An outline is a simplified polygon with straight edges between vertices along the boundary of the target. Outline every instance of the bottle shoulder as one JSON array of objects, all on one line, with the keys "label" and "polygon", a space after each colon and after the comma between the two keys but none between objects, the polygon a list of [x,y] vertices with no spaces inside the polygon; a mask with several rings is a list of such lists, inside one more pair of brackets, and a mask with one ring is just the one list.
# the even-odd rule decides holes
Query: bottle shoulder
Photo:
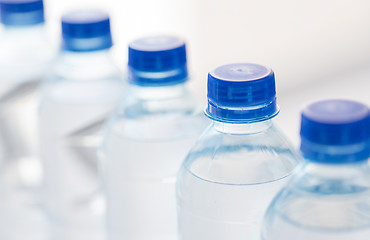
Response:
[{"label": "bottle shoulder", "polygon": [[61,80],[70,81],[80,81],[89,80],[87,81],[96,80],[94,81],[109,79],[115,79],[120,78],[122,81],[123,74],[114,62],[110,56],[108,52],[100,53],[76,53],[64,51],[61,51],[52,68],[49,74],[48,80],[51,81]]},{"label": "bottle shoulder", "polygon": [[295,194],[298,196],[303,198],[308,197],[313,197],[318,199],[326,196],[330,198],[330,197],[334,196],[339,198],[351,194],[361,194],[370,195],[370,166],[367,162],[351,164],[320,164],[310,163],[309,161],[305,160],[293,175],[284,189],[290,194]]},{"label": "bottle shoulder", "polygon": [[112,117],[109,125],[111,133],[132,138],[151,140],[158,139],[167,140],[179,138],[186,136],[190,136],[199,135],[209,123],[203,113],[198,101],[190,92],[186,90],[181,94],[173,96],[163,97],[154,97],[144,98],[129,89],[128,88],[127,94],[122,100]]},{"label": "bottle shoulder", "polygon": [[94,102],[117,102],[121,97],[124,92],[125,86],[123,79],[123,75],[119,68],[114,63],[107,51],[95,53],[77,53],[62,51],[62,52],[49,73],[46,80],[42,86],[42,97],[45,99],[52,99],[59,102],[69,102],[74,103],[81,102],[85,102],[89,103]]},{"label": "bottle shoulder", "polygon": [[90,79],[72,78],[66,78],[59,76],[49,76],[45,82],[43,82],[41,89],[41,97],[42,103],[47,102],[56,102],[70,104],[74,104],[81,103],[79,104],[110,103],[117,104],[124,93],[125,89],[121,74],[118,73],[114,75],[108,75],[105,77],[94,78]]},{"label": "bottle shoulder", "polygon": [[28,31],[4,31],[0,36],[0,53],[1,51],[0,60],[0,73],[1,79],[9,79],[13,81],[25,81],[40,80],[40,78],[44,77],[47,71],[56,55],[56,47],[51,42],[47,36],[46,32],[41,28]]},{"label": "bottle shoulder", "polygon": [[266,130],[250,134],[227,134],[218,131],[212,123],[203,133],[191,150],[186,159],[183,166],[185,168],[194,175],[209,181],[228,184],[255,184],[273,181],[283,178],[289,175],[300,161],[300,157],[284,135],[273,124]]},{"label": "bottle shoulder", "polygon": [[40,59],[48,51],[50,55],[50,51],[53,45],[48,36],[45,27],[40,26],[28,29],[26,28],[20,29],[8,30],[0,32],[0,46],[1,50],[6,51],[2,53],[8,52],[13,53],[23,54],[24,57],[27,57],[29,53],[39,53],[28,57],[32,57],[36,59]]},{"label": "bottle shoulder", "polygon": [[338,169],[330,171],[330,168],[317,170],[316,167],[305,163],[293,174],[289,181],[272,202],[267,214],[269,221],[275,217],[282,218],[289,222],[309,228],[337,229],[365,227],[370,227],[370,168],[368,164],[358,165],[357,167],[349,166],[338,171]]}]

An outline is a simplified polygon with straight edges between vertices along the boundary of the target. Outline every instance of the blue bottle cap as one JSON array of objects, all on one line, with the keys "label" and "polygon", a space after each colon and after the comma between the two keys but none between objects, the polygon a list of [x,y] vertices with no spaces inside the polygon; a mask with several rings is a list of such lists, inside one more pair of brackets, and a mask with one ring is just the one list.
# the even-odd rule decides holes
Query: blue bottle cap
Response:
[{"label": "blue bottle cap", "polygon": [[42,0],[0,0],[0,19],[2,23],[6,26],[24,26],[38,24],[44,22],[44,8]]},{"label": "blue bottle cap", "polygon": [[78,10],[65,14],[62,18],[62,35],[63,39],[62,44],[63,49],[71,51],[83,52],[86,51],[95,51],[110,48],[112,45],[112,40],[110,28],[110,24],[109,15],[104,12],[97,10]]},{"label": "blue bottle cap", "polygon": [[178,84],[186,81],[188,74],[187,69],[186,48],[185,43],[182,39],[172,36],[153,36],[135,40],[129,44],[129,58],[128,62],[129,78],[131,83],[144,86],[158,86]]},{"label": "blue bottle cap", "polygon": [[249,63],[237,63],[221,66],[215,69],[208,74],[208,105],[205,112],[208,117],[214,120],[224,122],[229,122],[248,123],[262,121],[272,118],[278,114],[279,110],[276,101],[275,81],[274,72],[270,69],[261,65]]},{"label": "blue bottle cap", "polygon": [[303,110],[301,118],[301,150],[304,156],[309,160],[328,163],[341,163],[365,160],[370,157],[370,111],[368,107],[360,103],[347,100],[325,100],[311,104]]}]

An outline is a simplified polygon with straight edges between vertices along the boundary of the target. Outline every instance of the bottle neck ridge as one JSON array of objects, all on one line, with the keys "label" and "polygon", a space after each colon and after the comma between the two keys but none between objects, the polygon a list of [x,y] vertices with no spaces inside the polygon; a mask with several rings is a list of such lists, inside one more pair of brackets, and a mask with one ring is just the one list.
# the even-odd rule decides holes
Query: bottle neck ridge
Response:
[{"label": "bottle neck ridge", "polygon": [[223,133],[232,134],[253,134],[261,132],[266,130],[272,126],[273,124],[271,120],[267,120],[265,121],[250,123],[229,123],[214,121],[214,128],[218,131]]}]

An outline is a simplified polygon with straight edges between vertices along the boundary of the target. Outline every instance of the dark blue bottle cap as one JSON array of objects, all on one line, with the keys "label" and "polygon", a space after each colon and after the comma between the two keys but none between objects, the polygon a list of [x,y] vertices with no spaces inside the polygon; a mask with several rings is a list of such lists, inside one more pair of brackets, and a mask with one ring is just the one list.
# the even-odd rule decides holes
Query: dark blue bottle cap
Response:
[{"label": "dark blue bottle cap", "polygon": [[360,103],[347,100],[325,100],[311,104],[303,110],[301,118],[301,151],[306,158],[315,161],[329,163],[341,163],[365,160],[370,157],[370,111],[368,107]]},{"label": "dark blue bottle cap", "polygon": [[86,51],[95,51],[110,48],[112,45],[112,40],[110,28],[110,24],[109,15],[104,12],[97,10],[78,10],[80,11],[75,11],[65,14],[62,18],[62,35],[63,39],[62,44],[63,49],[71,51],[83,52]]},{"label": "dark blue bottle cap", "polygon": [[44,22],[44,8],[42,0],[0,0],[0,18],[2,23],[6,26],[23,26],[39,24]]},{"label": "dark blue bottle cap", "polygon": [[208,117],[216,121],[229,122],[248,123],[262,121],[269,119],[277,115],[279,111],[276,101],[275,81],[274,72],[270,69],[264,66],[250,63],[238,63],[234,64],[224,65],[215,69],[208,74],[208,105],[205,112]]},{"label": "dark blue bottle cap", "polygon": [[187,80],[188,73],[187,69],[186,48],[185,43],[182,39],[172,36],[153,36],[135,40],[129,44],[129,58],[128,62],[129,78],[131,83],[144,86],[156,86],[169,85],[181,83]]}]

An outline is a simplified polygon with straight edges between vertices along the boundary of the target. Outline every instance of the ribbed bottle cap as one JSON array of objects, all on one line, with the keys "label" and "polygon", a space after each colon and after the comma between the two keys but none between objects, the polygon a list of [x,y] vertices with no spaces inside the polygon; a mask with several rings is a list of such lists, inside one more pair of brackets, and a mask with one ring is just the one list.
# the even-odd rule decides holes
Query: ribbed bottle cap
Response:
[{"label": "ribbed bottle cap", "polygon": [[129,58],[128,62],[129,72],[129,79],[131,83],[139,85],[154,86],[168,85],[180,83],[186,81],[188,74],[187,69],[186,48],[185,43],[182,39],[172,36],[153,36],[135,40],[129,44]]},{"label": "ribbed bottle cap", "polygon": [[222,66],[215,69],[208,74],[208,105],[206,111],[206,115],[212,119],[225,122],[250,122],[263,121],[271,118],[277,115],[279,111],[276,101],[275,81],[274,72],[270,69],[261,65],[249,63],[236,63]]},{"label": "ribbed bottle cap", "polygon": [[370,155],[370,111],[368,107],[360,103],[347,100],[323,100],[312,104],[308,106],[303,110],[301,118],[301,150],[305,157],[314,161],[334,163],[352,162],[367,159]]},{"label": "ribbed bottle cap", "polygon": [[78,10],[80,11],[75,11],[65,14],[62,18],[62,25],[63,49],[71,51],[93,51],[105,49],[112,47],[112,40],[111,36],[109,15],[104,12],[97,10]]},{"label": "ribbed bottle cap", "polygon": [[38,24],[44,22],[44,9],[42,0],[0,0],[0,18],[2,23],[7,26],[24,26]]}]

